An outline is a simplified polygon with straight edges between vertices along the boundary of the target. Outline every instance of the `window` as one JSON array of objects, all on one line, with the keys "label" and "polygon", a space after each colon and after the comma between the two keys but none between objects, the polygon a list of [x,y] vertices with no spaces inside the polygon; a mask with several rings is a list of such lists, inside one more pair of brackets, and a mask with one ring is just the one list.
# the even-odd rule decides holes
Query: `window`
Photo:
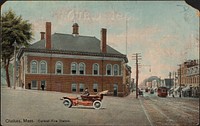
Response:
[{"label": "window", "polygon": [[98,75],[99,73],[99,65],[97,64],[93,64],[93,75]]},{"label": "window", "polygon": [[37,62],[36,61],[32,61],[31,64],[31,73],[37,73]]},{"label": "window", "polygon": [[162,89],[161,92],[164,93],[168,90],[166,90]]},{"label": "window", "polygon": [[56,65],[56,74],[62,74],[62,68],[63,70],[62,66],[62,62],[57,62]]},{"label": "window", "polygon": [[31,83],[31,89],[37,89],[37,81],[36,80],[32,80]]},{"label": "window", "polygon": [[93,90],[94,92],[98,92],[98,84],[94,83],[96,84],[93,84]]},{"label": "window", "polygon": [[77,64],[76,63],[72,63],[71,66],[71,72],[72,74],[76,74],[77,68]]},{"label": "window", "polygon": [[40,64],[40,73],[47,73],[47,65],[45,61],[41,61]]},{"label": "window", "polygon": [[119,75],[119,67],[116,63],[114,66],[114,75]]},{"label": "window", "polygon": [[72,92],[76,92],[77,88],[77,84],[72,84],[71,88]]},{"label": "window", "polygon": [[198,73],[198,67],[195,67],[195,73]]},{"label": "window", "polygon": [[194,69],[192,67],[191,69],[191,74],[195,73],[194,72]]},{"label": "window", "polygon": [[85,68],[85,67],[84,63],[80,63],[79,66],[79,74],[84,74]]},{"label": "window", "polygon": [[79,92],[83,92],[84,90],[84,84],[79,84]]},{"label": "window", "polygon": [[189,74],[189,69],[187,69],[187,74]]},{"label": "window", "polygon": [[112,75],[112,74],[111,71],[112,73],[112,68],[111,64],[108,64],[106,67],[107,75]]}]

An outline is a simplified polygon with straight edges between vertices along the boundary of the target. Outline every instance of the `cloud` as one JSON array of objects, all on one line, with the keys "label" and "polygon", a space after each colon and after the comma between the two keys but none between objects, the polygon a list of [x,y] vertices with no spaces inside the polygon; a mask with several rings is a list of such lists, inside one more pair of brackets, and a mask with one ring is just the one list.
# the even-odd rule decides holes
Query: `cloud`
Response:
[{"label": "cloud", "polygon": [[[136,76],[135,75],[134,69],[135,63],[131,55],[140,51],[142,58],[141,64],[147,65],[151,65],[151,72],[149,72],[149,68],[142,68],[140,72],[140,80],[144,79],[145,77],[151,75],[162,76],[167,76],[168,72],[177,69],[176,64],[179,63],[189,56],[193,55],[191,50],[195,47],[195,49],[198,42],[195,39],[195,35],[189,37],[179,33],[179,29],[182,30],[182,24],[177,24],[178,29],[173,30],[172,25],[172,23],[165,27],[157,25],[152,25],[144,27],[140,24],[139,20],[135,17],[119,11],[111,10],[105,10],[100,12],[96,12],[87,8],[83,9],[70,7],[60,7],[50,13],[51,16],[47,18],[43,17],[38,18],[31,21],[33,23],[36,39],[40,37],[39,31],[45,31],[45,21],[52,21],[52,32],[60,32],[67,29],[68,26],[72,27],[71,26],[74,21],[78,22],[81,26],[81,34],[83,34],[96,36],[95,31],[99,36],[100,27],[104,27],[108,29],[107,36],[107,43],[114,48],[124,54],[126,54],[126,39],[127,41],[127,50],[128,54],[129,64],[132,68],[132,77]],[[126,31],[126,19],[128,27]],[[71,33],[71,31],[66,31],[66,33]],[[176,24],[173,23],[174,28]],[[167,31],[171,29],[173,31]]]},{"label": "cloud", "polygon": [[[195,38],[194,37],[183,40],[182,39],[178,34],[170,34],[172,33],[165,34],[165,31],[164,31],[160,28],[156,26],[150,26],[152,27],[141,28],[129,29],[126,35],[126,31],[125,31],[121,33],[117,34],[111,32],[108,36],[108,41],[111,46],[124,53],[126,52],[126,37],[127,35],[128,53],[129,64],[132,68],[132,77],[135,78],[135,60],[133,60],[132,55],[137,52],[141,52],[142,59],[141,64],[144,65],[151,65],[151,72],[149,72],[149,68],[147,67],[143,67],[140,71],[140,81],[141,81],[147,77],[155,75],[155,76],[164,77],[168,77],[169,72],[177,71],[178,66],[176,65],[185,59],[185,54],[180,51],[185,49],[183,48],[185,47],[192,48],[189,41],[193,40]],[[193,42],[194,44],[195,46],[195,42]]]}]

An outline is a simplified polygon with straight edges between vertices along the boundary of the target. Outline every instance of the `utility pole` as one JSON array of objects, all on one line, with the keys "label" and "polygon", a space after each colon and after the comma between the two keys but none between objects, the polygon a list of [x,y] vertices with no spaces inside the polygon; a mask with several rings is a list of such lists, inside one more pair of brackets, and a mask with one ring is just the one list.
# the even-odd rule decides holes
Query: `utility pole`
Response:
[{"label": "utility pole", "polygon": [[169,76],[170,82],[170,90],[172,85],[171,82],[171,72],[169,72]]},{"label": "utility pole", "polygon": [[175,75],[176,77],[174,70],[173,72],[173,90],[175,87]]},{"label": "utility pole", "polygon": [[181,64],[179,64],[180,69],[179,73],[180,77],[180,86],[179,90],[180,92],[179,96],[181,99]]},{"label": "utility pole", "polygon": [[176,72],[174,72],[174,86],[176,89]]},{"label": "utility pole", "polygon": [[138,54],[142,54],[140,53],[135,53],[137,54],[133,54],[134,59],[135,57],[136,63],[136,98],[138,98],[138,80],[139,76],[138,67],[138,60],[141,60],[141,56]]}]

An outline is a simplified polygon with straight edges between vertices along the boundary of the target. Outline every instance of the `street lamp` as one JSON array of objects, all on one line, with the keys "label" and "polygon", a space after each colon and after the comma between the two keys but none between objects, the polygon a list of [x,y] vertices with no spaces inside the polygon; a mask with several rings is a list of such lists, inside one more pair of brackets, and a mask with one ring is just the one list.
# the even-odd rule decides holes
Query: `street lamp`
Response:
[{"label": "street lamp", "polygon": [[14,89],[16,89],[16,50],[17,44],[16,39],[13,44],[14,48],[14,73],[13,77],[14,81],[13,79],[14,86]]}]

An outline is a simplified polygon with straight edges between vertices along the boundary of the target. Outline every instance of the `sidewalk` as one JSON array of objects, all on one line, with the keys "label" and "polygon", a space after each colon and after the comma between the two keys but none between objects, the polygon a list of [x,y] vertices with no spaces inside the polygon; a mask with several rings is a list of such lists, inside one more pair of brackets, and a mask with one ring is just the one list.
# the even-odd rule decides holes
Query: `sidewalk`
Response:
[{"label": "sidewalk", "polygon": [[[182,95],[181,94],[181,98],[179,95],[174,95],[174,98],[178,98],[187,99],[195,99],[199,100],[199,97],[187,97],[189,96],[185,97]],[[173,99],[173,96],[171,95],[166,96],[168,97],[172,97]]]}]

